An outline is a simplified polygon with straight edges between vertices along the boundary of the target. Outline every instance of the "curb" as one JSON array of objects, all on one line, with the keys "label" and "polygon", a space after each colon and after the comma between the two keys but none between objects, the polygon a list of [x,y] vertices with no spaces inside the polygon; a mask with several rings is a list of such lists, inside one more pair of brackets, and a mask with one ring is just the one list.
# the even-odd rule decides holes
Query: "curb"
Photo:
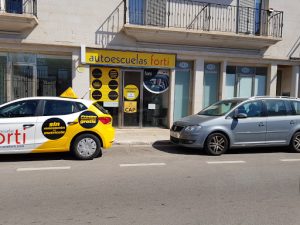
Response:
[{"label": "curb", "polygon": [[157,141],[116,141],[112,144],[115,145],[120,146],[125,145],[129,146],[138,145],[149,145],[154,146],[152,145],[161,146],[169,146],[174,145],[168,140],[159,140]]}]

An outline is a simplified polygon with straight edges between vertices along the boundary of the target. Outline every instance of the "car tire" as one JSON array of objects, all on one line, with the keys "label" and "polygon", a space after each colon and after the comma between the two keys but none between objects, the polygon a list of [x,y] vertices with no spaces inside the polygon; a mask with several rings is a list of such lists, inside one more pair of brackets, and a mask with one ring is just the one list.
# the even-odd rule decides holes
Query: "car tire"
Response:
[{"label": "car tire", "polygon": [[76,158],[82,160],[90,160],[96,157],[102,156],[101,145],[99,138],[92,134],[82,134],[78,136],[77,136],[74,141],[72,147],[72,151]]},{"label": "car tire", "polygon": [[296,132],[293,136],[291,140],[289,148],[294,152],[296,152],[300,153],[300,132]]},{"label": "car tire", "polygon": [[228,139],[224,134],[220,133],[212,133],[207,137],[204,148],[206,152],[210,155],[218,156],[226,152],[228,148]]}]

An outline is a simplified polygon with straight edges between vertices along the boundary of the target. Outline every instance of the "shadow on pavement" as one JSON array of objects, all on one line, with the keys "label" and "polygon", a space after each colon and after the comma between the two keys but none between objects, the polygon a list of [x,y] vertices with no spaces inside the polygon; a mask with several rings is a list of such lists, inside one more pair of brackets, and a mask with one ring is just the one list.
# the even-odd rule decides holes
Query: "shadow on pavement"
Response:
[{"label": "shadow on pavement", "polygon": [[189,148],[181,146],[178,146],[174,144],[167,140],[163,140],[161,141],[157,141],[152,144],[152,147],[157,150],[168,153],[175,154],[194,155],[204,155],[206,154],[204,150],[202,149],[193,148]]},{"label": "shadow on pavement", "polygon": [[[176,145],[167,140],[163,140],[161,141],[157,141],[151,145],[153,148],[160,151],[172,154],[176,154],[195,155],[207,155],[207,154],[204,149],[190,148],[179,146]],[[253,147],[251,148],[237,148],[229,149],[225,154],[257,154],[276,153],[294,153],[289,150],[288,147]]]},{"label": "shadow on pavement", "polygon": [[274,153],[293,153],[295,152],[291,152],[287,147],[254,147],[250,148],[239,148],[229,149],[226,154],[257,154]]},{"label": "shadow on pavement", "polygon": [[0,163],[3,162],[7,162],[32,161],[42,161],[61,160],[75,160],[75,158],[68,152],[63,152],[61,153],[39,153],[19,154],[0,154]]}]

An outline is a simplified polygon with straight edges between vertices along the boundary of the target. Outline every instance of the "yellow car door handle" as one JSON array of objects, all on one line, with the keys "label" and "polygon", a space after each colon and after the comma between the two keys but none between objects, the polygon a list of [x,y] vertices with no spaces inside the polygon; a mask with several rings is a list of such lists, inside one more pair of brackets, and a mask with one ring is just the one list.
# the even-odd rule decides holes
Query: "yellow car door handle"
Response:
[{"label": "yellow car door handle", "polygon": [[66,124],[70,125],[74,125],[78,123],[79,122],[69,122]]}]

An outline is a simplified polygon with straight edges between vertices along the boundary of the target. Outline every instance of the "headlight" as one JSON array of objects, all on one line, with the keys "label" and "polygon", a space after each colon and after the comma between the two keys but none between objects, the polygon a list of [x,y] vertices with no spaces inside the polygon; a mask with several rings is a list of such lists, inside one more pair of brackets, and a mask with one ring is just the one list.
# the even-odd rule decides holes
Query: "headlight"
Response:
[{"label": "headlight", "polygon": [[195,132],[199,131],[202,127],[199,125],[195,125],[191,126],[187,126],[185,129],[186,132]]}]

